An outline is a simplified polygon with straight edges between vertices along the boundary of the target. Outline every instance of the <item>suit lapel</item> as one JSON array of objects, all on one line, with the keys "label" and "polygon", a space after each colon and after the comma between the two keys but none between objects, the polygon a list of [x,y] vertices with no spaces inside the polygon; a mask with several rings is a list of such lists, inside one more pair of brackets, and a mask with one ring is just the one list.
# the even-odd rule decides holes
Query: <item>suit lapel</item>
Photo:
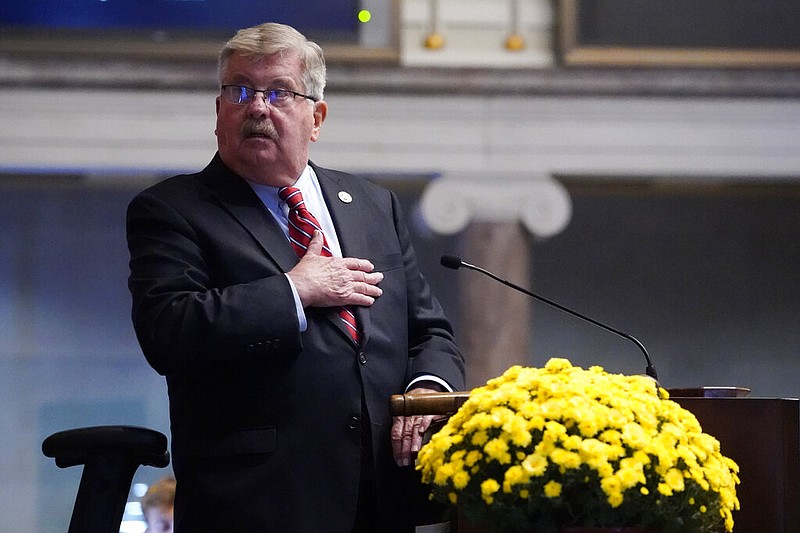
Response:
[{"label": "suit lapel", "polygon": [[[366,232],[357,230],[366,222],[360,216],[359,203],[365,201],[364,190],[352,180],[343,181],[336,173],[330,172],[311,163],[319,181],[322,192],[333,222],[342,251],[343,256],[364,258],[368,257],[367,253],[368,247]],[[370,329],[370,318],[369,307],[357,306],[353,310],[362,333],[362,347],[368,341]],[[342,325],[342,331],[346,334]]]},{"label": "suit lapel", "polygon": [[341,248],[343,256],[364,257],[368,249],[365,232],[353,230],[365,223],[360,214],[359,203],[365,200],[362,188],[354,184],[352,180],[344,181],[337,175],[319,167],[313,166],[320,183],[323,196],[330,212]]},{"label": "suit lapel", "polygon": [[207,187],[220,203],[254,238],[259,244],[267,256],[271,258],[284,273],[296,265],[299,259],[289,243],[280,227],[255,193],[246,182],[231,171],[223,164],[217,155],[211,163],[203,173]]}]

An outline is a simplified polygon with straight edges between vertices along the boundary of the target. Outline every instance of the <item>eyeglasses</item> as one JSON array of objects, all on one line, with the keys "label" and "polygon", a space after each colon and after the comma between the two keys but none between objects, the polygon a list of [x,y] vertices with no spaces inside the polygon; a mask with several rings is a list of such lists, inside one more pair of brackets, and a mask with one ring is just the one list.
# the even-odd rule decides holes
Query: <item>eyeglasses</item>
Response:
[{"label": "eyeglasses", "polygon": [[317,103],[317,98],[286,89],[276,89],[258,90],[242,85],[223,85],[221,88],[221,94],[227,102],[238,105],[248,105],[253,101],[257,93],[263,94],[264,102],[274,107],[285,107],[293,103],[296,97],[301,97]]}]

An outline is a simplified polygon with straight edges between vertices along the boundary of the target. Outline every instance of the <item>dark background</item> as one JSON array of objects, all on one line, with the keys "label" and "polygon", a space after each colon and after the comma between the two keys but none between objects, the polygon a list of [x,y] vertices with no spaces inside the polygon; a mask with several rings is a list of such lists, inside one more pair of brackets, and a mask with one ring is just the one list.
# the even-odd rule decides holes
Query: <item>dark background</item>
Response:
[{"label": "dark background", "polygon": [[268,20],[290,24],[307,35],[317,37],[322,35],[347,40],[356,38],[358,0],[116,0],[37,0],[33,1],[8,1],[0,4],[0,29],[13,30],[58,30],[64,32],[91,32],[118,31],[176,35],[204,33],[211,35],[224,34]]},{"label": "dark background", "polygon": [[800,3],[796,0],[678,0],[657,1],[636,0],[577,0],[577,32],[579,44],[589,46],[642,46],[662,48],[796,49],[800,46]]}]

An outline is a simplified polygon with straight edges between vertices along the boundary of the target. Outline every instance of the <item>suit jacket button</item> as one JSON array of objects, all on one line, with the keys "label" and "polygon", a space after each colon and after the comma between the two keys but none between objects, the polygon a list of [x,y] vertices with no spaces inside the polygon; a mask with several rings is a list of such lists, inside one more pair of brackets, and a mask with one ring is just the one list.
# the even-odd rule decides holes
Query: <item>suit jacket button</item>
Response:
[{"label": "suit jacket button", "polygon": [[360,352],[358,358],[358,359],[361,364],[366,364],[367,362],[367,358],[364,352]]},{"label": "suit jacket button", "polygon": [[359,417],[355,416],[354,416],[350,418],[350,420],[348,426],[349,429],[354,429],[352,430],[358,429],[360,425],[360,421]]}]

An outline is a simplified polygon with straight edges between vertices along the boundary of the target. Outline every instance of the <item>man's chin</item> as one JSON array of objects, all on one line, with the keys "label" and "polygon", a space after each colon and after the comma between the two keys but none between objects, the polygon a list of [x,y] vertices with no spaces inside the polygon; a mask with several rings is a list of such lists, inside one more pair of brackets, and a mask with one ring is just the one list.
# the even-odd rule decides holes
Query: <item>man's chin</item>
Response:
[{"label": "man's chin", "polygon": [[251,137],[243,140],[239,145],[234,156],[242,161],[243,163],[258,166],[269,164],[273,164],[280,160],[280,151],[275,141],[267,138],[259,137]]}]

